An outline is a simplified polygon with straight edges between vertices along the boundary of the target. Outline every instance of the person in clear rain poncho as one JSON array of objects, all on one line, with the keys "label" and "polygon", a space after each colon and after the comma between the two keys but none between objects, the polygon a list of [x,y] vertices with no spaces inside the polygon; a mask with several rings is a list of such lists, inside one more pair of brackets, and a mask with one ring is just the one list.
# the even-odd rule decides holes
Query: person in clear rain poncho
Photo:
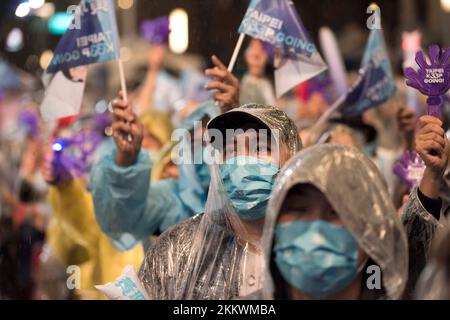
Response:
[{"label": "person in clear rain poncho", "polygon": [[390,199],[385,181],[376,167],[365,155],[355,148],[341,145],[327,144],[320,144],[304,150],[288,161],[279,174],[270,197],[263,234],[262,244],[266,259],[265,283],[258,298],[271,299],[397,299],[401,297],[408,277],[408,253],[406,235]]},{"label": "person in clear rain poncho", "polygon": [[[143,134],[142,125],[137,119],[130,104],[124,101],[123,96],[112,103],[114,109],[112,129],[115,143],[114,150],[97,162],[91,173],[90,187],[93,195],[96,218],[102,229],[120,250],[128,250],[147,237],[164,231],[174,224],[204,211],[210,177],[208,165],[202,162],[186,164],[181,163],[178,167],[178,179],[167,179],[150,184],[150,178],[153,164],[149,156],[141,150]],[[215,55],[212,59],[213,67],[205,70],[205,74],[212,79],[204,89],[213,92],[214,101],[206,101],[185,117],[181,127],[184,131],[191,131],[190,136],[196,138],[196,132],[203,132],[208,120],[222,112],[239,106],[239,82]],[[182,140],[183,144],[193,147],[197,145],[194,140],[188,141]]]},{"label": "person in clear rain poncho", "polygon": [[[120,250],[128,250],[155,233],[162,232],[172,225],[203,211],[210,179],[207,163],[193,164],[182,164],[178,166],[179,179],[167,179],[151,183],[150,180],[153,163],[148,153],[142,150],[140,145],[142,138],[137,136],[132,143],[136,143],[138,147],[133,146],[138,152],[133,163],[127,163],[117,162],[117,146],[93,166],[90,179],[90,188],[93,196],[96,218],[102,229]],[[198,107],[186,118],[181,127],[187,131],[202,130],[201,125],[194,128],[196,121],[205,125],[207,121],[218,114],[219,110],[212,101],[208,101]],[[127,103],[116,102],[116,107],[128,108]],[[123,116],[124,110],[114,110]]]},{"label": "person in clear rain poncho", "polygon": [[433,247],[431,258],[421,275],[417,283],[415,298],[423,300],[450,300],[450,228],[449,226],[438,235]]},{"label": "person in clear rain poncho", "polygon": [[282,111],[271,106],[248,104],[225,113],[213,119],[208,123],[207,132],[210,143],[205,152],[210,164],[211,180],[205,212],[174,226],[161,235],[156,243],[147,253],[139,273],[139,277],[151,299],[231,299],[249,295],[258,290],[262,283],[262,273],[263,259],[261,253],[260,240],[266,208],[273,183],[281,165],[302,147],[295,123]]},{"label": "person in clear rain poncho", "polygon": [[448,165],[448,161],[450,150],[448,140],[442,127],[442,121],[437,118],[428,116],[422,116],[419,120],[419,129],[415,137],[415,149],[423,161],[426,167],[419,186],[414,187],[409,196],[408,201],[405,205],[402,212],[401,219],[407,233],[409,249],[409,275],[404,297],[410,299],[414,297],[414,292],[416,287],[416,283],[425,266],[429,260],[431,244],[436,233],[447,225],[446,214],[448,214],[447,206],[442,198],[441,187],[445,171]]}]

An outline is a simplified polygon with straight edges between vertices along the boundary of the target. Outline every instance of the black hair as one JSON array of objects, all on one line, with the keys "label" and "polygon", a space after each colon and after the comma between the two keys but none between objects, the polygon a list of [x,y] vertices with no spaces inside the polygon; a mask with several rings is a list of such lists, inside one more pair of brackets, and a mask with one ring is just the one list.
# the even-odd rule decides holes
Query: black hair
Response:
[{"label": "black hair", "polygon": [[77,80],[73,79],[70,73],[70,69],[61,69],[62,74],[66,77],[65,78],[73,82],[78,83],[82,83],[85,81],[81,80]]}]

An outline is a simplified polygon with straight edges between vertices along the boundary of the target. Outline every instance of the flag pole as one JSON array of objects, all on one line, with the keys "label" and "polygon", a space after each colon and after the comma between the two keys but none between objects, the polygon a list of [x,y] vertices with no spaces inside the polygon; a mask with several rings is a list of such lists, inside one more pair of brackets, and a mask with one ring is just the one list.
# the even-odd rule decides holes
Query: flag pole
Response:
[{"label": "flag pole", "polygon": [[[118,62],[119,74],[121,89],[124,101],[127,102],[128,102],[128,98],[126,84],[124,71],[123,64],[122,60],[120,58],[116,61]],[[132,137],[131,134],[128,134],[127,139],[130,143],[132,141]],[[130,124],[127,120],[126,124],[129,124],[131,127],[131,122]]]},{"label": "flag pole", "polygon": [[118,59],[117,61],[118,63],[119,73],[121,89],[123,96],[125,102],[128,102],[128,100],[126,84],[124,72],[123,63],[121,59]]},{"label": "flag pole", "polygon": [[232,72],[234,67],[237,60],[238,55],[243,43],[245,36],[245,34],[241,32],[237,42],[232,56],[227,69],[228,69],[229,72]]}]

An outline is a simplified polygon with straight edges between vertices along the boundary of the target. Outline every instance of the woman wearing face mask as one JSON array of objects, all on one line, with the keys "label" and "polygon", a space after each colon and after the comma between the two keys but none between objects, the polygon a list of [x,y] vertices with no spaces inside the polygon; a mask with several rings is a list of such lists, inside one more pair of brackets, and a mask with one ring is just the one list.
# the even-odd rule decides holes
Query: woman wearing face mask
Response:
[{"label": "woman wearing face mask", "polygon": [[267,213],[262,242],[266,255],[268,268],[265,278],[266,282],[262,294],[262,298],[293,299],[396,299],[400,297],[405,286],[408,274],[408,253],[405,233],[389,197],[385,183],[380,173],[373,163],[356,148],[327,144],[314,146],[299,153],[285,165],[278,178],[271,195]]},{"label": "woman wearing face mask", "polygon": [[[263,225],[265,212],[273,182],[282,164],[302,147],[295,125],[283,111],[269,106],[250,104],[230,111],[211,120],[208,125],[208,136],[212,139],[207,151],[215,159],[210,161],[211,180],[205,212],[174,226],[161,235],[157,242],[148,252],[139,272],[139,276],[151,299],[229,299],[250,294],[259,289],[261,282],[262,255],[259,241]],[[227,130],[237,130],[232,133],[227,136]]]},{"label": "woman wearing face mask", "polygon": [[[90,177],[90,187],[93,196],[96,218],[102,229],[112,241],[119,250],[128,250],[144,239],[156,233],[165,231],[170,226],[203,211],[206,200],[206,195],[209,184],[209,175],[207,164],[201,162],[197,165],[178,165],[179,179],[167,179],[156,182],[150,182],[154,163],[148,153],[141,149],[146,144],[144,126],[147,121],[144,117],[143,124],[137,120],[127,103],[123,101],[117,101],[113,103],[115,110],[115,114],[113,123],[115,146],[94,165]],[[217,115],[219,111],[212,101],[208,101],[198,107],[182,124],[182,129],[194,130],[195,121],[206,121]],[[122,138],[129,134],[133,136],[132,141]],[[128,121],[132,124],[125,124],[124,120]]]}]

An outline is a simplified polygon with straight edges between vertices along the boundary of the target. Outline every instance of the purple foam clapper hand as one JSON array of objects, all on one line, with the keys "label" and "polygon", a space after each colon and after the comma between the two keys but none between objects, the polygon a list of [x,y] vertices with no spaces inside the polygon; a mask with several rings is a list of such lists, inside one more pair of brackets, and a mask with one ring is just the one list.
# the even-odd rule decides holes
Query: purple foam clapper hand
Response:
[{"label": "purple foam clapper hand", "polygon": [[415,151],[410,151],[406,150],[403,155],[401,159],[395,162],[393,166],[393,170],[394,174],[398,176],[401,180],[403,182],[411,189],[415,186],[419,184],[423,176],[425,168],[425,164]]},{"label": "purple foam clapper hand", "polygon": [[446,48],[442,50],[442,54],[440,56],[440,48],[436,45],[432,45],[429,50],[430,63],[427,62],[423,51],[417,51],[415,60],[419,67],[417,71],[412,68],[408,68],[405,70],[406,84],[411,87],[421,92],[423,95],[428,96],[427,102],[428,106],[428,114],[440,118],[443,101],[442,95],[443,97],[450,88],[450,48]]}]

